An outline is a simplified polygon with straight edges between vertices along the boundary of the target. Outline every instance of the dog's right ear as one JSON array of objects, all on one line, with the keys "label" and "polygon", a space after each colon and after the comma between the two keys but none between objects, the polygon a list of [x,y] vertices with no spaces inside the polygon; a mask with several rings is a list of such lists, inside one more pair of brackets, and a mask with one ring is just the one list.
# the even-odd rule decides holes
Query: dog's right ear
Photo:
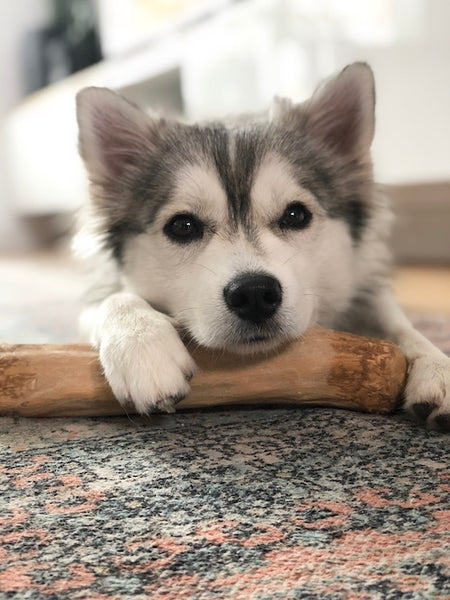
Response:
[{"label": "dog's right ear", "polygon": [[326,146],[343,155],[366,155],[370,150],[370,146],[374,136],[375,114],[375,86],[373,72],[367,63],[357,62],[347,66],[337,75],[320,85],[311,98],[303,104],[303,109],[306,116],[306,129]]},{"label": "dog's right ear", "polygon": [[370,146],[374,135],[375,115],[375,87],[373,73],[369,65],[359,62],[347,66],[335,76],[322,83],[309,100],[299,104],[295,104],[284,98],[275,98],[270,113],[271,120],[290,124],[295,123],[312,136],[325,147],[343,156],[367,156],[370,151]]},{"label": "dog's right ear", "polygon": [[124,174],[129,168],[138,166],[143,156],[154,149],[159,133],[161,121],[148,115],[138,107],[124,98],[107,88],[89,87],[79,92],[76,99],[77,103],[77,117],[79,129],[79,150],[92,181],[100,182],[111,179],[116,179]]}]

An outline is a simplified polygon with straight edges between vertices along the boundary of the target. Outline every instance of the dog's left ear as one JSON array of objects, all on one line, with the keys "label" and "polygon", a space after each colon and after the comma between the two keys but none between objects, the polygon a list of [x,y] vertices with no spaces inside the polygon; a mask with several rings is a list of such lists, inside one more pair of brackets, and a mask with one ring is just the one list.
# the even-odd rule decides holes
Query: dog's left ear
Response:
[{"label": "dog's left ear", "polygon": [[350,65],[343,69],[339,74],[321,84],[311,98],[302,104],[294,106],[282,103],[276,99],[272,112],[281,119],[288,118],[286,112],[293,111],[297,112],[297,121],[306,132],[330,149],[342,155],[363,155],[369,153],[371,143],[374,135],[375,115],[375,87],[373,73],[370,67],[365,63],[358,62]]},{"label": "dog's left ear", "polygon": [[109,89],[94,87],[88,87],[77,94],[77,117],[79,128],[79,150],[91,179],[95,181],[116,180],[130,169],[138,166],[143,156],[153,151],[157,142],[163,121],[152,117],[134,104]]}]

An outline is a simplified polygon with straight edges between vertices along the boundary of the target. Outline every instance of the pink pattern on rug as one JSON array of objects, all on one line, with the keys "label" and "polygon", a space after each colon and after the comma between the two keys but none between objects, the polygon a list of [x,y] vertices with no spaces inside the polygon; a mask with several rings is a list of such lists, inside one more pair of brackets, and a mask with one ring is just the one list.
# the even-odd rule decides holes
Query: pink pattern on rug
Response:
[{"label": "pink pattern on rug", "polygon": [[413,508],[423,506],[427,506],[431,504],[440,502],[440,498],[432,494],[427,493],[423,493],[417,490],[410,490],[410,497],[407,501],[391,500],[384,495],[388,495],[392,492],[386,488],[380,488],[376,489],[370,489],[361,491],[357,496],[358,499],[374,507],[381,508],[391,506],[397,506],[405,508]]}]

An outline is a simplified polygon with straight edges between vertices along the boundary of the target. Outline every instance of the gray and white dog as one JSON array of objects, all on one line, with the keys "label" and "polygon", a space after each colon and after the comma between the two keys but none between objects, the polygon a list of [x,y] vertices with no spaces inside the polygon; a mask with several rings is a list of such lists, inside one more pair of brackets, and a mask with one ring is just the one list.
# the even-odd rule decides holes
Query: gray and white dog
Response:
[{"label": "gray and white dog", "polygon": [[310,99],[300,105],[277,97],[268,113],[222,122],[187,124],[151,115],[106,88],[86,88],[77,97],[80,151],[90,178],[91,199],[77,243],[103,258],[106,268],[92,300],[81,317],[83,333],[98,349],[105,374],[119,402],[133,402],[138,412],[173,411],[176,402],[190,392],[189,381],[197,369],[179,334],[184,330],[197,344],[244,354],[268,351],[299,336],[314,324],[387,338],[399,344],[411,363],[405,395],[405,407],[434,427],[450,431],[450,360],[412,327],[395,300],[389,281],[390,261],[388,243],[391,215],[385,199],[373,181],[370,147],[374,133],[374,79],[368,65],[356,62],[322,84]]}]

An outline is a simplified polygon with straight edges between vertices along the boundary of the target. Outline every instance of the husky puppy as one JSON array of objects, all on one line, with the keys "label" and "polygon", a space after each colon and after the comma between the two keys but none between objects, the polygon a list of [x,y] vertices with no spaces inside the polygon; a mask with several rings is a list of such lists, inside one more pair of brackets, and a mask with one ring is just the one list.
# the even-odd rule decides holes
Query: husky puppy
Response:
[{"label": "husky puppy", "polygon": [[244,354],[268,351],[299,336],[313,324],[390,339],[399,345],[411,363],[405,395],[405,407],[433,427],[450,431],[450,360],[412,327],[395,300],[389,280],[390,260],[388,241],[391,217],[387,202],[374,183],[370,148],[374,132],[375,83],[369,66],[357,62],[322,84],[310,99],[300,104],[277,98],[267,113],[220,123],[186,124],[151,115],[106,88],[86,88],[77,97],[80,151],[90,179],[91,200],[78,241],[105,259],[106,271],[81,319],[84,334],[98,349],[103,369],[114,393],[121,403],[132,401],[139,412],[173,411],[176,402],[190,392],[189,381],[197,369],[179,335],[182,330],[197,344]]}]

